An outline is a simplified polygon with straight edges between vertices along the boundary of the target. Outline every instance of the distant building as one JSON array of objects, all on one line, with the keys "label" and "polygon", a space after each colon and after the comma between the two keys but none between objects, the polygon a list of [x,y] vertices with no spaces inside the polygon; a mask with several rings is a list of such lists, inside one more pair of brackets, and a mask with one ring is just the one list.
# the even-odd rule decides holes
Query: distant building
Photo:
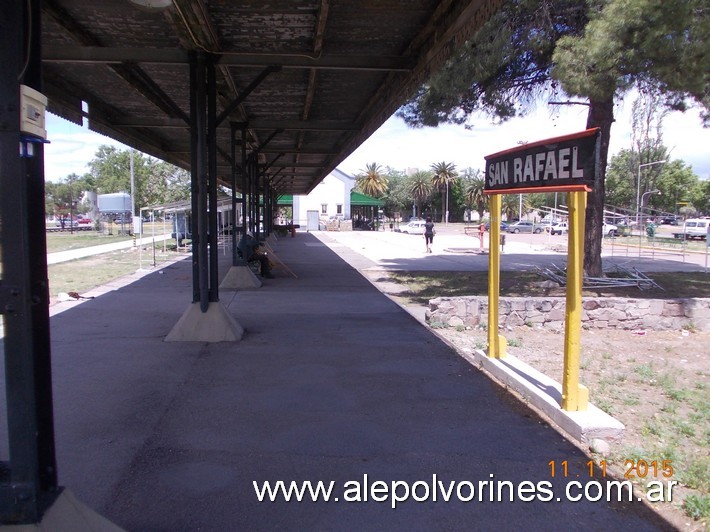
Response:
[{"label": "distant building", "polygon": [[[377,217],[378,209],[384,205],[383,201],[354,191],[357,179],[336,168],[307,195],[282,195],[277,199],[277,203],[282,209],[291,206],[293,223],[299,225],[302,229],[317,230],[324,228],[329,222],[354,220],[357,222],[363,220],[370,220]],[[282,222],[288,223],[292,220],[282,220]]]}]

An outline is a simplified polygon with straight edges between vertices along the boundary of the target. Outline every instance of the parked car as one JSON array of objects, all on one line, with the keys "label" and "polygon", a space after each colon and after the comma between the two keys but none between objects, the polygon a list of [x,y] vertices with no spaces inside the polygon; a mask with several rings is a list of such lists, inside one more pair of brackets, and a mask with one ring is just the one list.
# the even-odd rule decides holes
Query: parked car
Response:
[{"label": "parked car", "polygon": [[132,220],[130,214],[116,214],[113,219],[113,223],[118,224],[126,225],[127,224],[131,224]]},{"label": "parked car", "polygon": [[[500,221],[500,227],[501,231],[507,231],[509,225],[505,222]],[[490,230],[490,222],[489,222],[485,224],[485,229],[488,233]]]},{"label": "parked car", "polygon": [[618,236],[618,227],[615,225],[604,222],[602,228],[602,235],[610,237],[614,236]]},{"label": "parked car", "polygon": [[[68,217],[63,219],[63,226],[62,224],[62,220],[58,218],[55,222],[55,226],[57,227],[61,227],[70,228],[70,221]],[[74,228],[78,227],[79,221],[75,219],[71,221],[71,227],[75,227]]]},{"label": "parked car", "polygon": [[[550,227],[549,231],[551,235],[559,234],[560,235],[568,233],[569,229],[568,222],[560,222]],[[602,229],[602,236],[616,236],[617,232],[617,226],[604,222]]]},{"label": "parked car", "polygon": [[566,222],[558,222],[549,227],[549,231],[551,235],[553,235],[560,234],[558,235],[566,234],[568,231],[568,223]]},{"label": "parked car", "polygon": [[508,226],[507,232],[512,233],[533,233],[538,234],[542,232],[543,230],[542,226],[536,225],[532,222],[528,221],[518,221]]},{"label": "parked car", "polygon": [[422,220],[416,220],[408,223],[399,227],[398,231],[403,233],[412,234],[424,234],[426,221]]}]

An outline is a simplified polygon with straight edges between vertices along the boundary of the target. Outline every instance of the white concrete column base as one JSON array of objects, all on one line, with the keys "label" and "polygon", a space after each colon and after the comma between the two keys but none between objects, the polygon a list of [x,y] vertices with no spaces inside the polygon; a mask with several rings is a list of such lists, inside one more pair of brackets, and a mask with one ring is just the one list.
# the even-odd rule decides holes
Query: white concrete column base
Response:
[{"label": "white concrete column base", "polygon": [[220,285],[219,288],[224,289],[235,289],[240,290],[260,288],[263,284],[253,271],[245,264],[243,265],[231,266]]},{"label": "white concrete column base", "polygon": [[75,532],[79,531],[86,532],[125,532],[123,530],[76,499],[71,491],[64,489],[44,515],[39,523],[20,525],[6,525],[0,526],[0,531],[5,532]]},{"label": "white concrete column base", "polygon": [[210,342],[231,342],[241,340],[244,330],[227,311],[221,302],[210,302],[207,312],[202,313],[199,302],[191,304],[164,340],[168,342],[187,341]]},{"label": "white concrete column base", "polygon": [[544,413],[562,430],[578,442],[588,445],[595,439],[603,440],[610,445],[622,441],[625,428],[621,422],[593,405],[589,402],[587,410],[572,412],[563,410],[560,406],[562,388],[560,384],[513,356],[508,356],[504,359],[489,358],[482,350],[475,350],[471,353],[463,353],[463,357],[476,366],[484,370],[505,386],[516,391],[530,404]]}]

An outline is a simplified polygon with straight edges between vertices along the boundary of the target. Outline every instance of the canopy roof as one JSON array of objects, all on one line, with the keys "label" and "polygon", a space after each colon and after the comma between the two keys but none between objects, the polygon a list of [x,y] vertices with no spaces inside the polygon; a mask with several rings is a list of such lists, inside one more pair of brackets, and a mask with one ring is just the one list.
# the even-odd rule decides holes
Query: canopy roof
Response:
[{"label": "canopy roof", "polygon": [[351,201],[351,206],[384,206],[385,202],[382,200],[354,191],[351,191],[350,197]]},{"label": "canopy roof", "polygon": [[[190,65],[199,53],[216,64],[217,174],[222,185],[231,183],[231,124],[247,130],[247,151],[256,151],[272,186],[280,193],[307,194],[378,127],[450,56],[451,52],[481,26],[500,5],[500,0],[245,0],[238,1],[182,0],[163,2],[140,0],[43,0],[42,5],[42,52],[44,83],[50,111],[79,124],[86,116],[90,128],[142,151],[190,170]],[[164,9],[138,7],[137,3],[153,5],[168,4]]]}]

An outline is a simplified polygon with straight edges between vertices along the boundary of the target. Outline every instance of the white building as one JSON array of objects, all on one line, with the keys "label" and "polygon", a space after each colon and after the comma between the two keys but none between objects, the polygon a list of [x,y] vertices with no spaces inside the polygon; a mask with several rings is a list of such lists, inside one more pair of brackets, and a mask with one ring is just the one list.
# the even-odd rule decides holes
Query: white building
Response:
[{"label": "white building", "polygon": [[352,207],[354,206],[366,216],[371,218],[373,210],[383,205],[383,201],[359,193],[353,190],[357,179],[339,170],[335,169],[318,184],[308,195],[280,196],[277,200],[278,205],[282,207],[292,205],[293,211],[293,223],[307,230],[318,230],[330,220],[351,220],[353,216]]}]

